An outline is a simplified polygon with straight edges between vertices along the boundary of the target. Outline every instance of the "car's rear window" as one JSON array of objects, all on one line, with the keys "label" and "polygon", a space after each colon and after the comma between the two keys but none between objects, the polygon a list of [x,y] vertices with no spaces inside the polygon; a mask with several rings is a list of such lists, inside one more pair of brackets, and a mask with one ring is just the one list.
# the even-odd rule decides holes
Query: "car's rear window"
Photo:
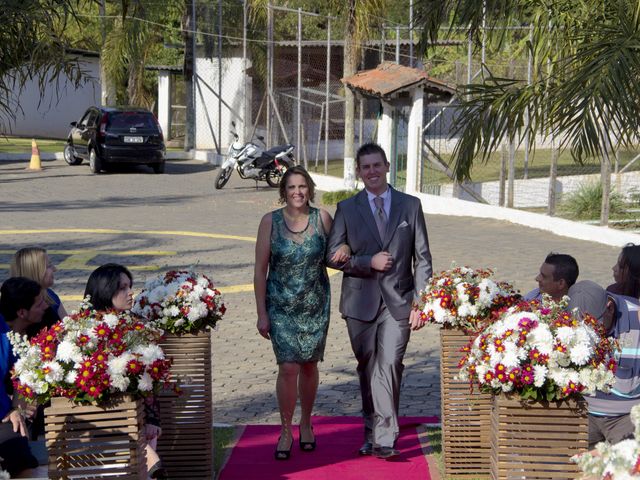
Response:
[{"label": "car's rear window", "polygon": [[136,112],[112,112],[109,116],[109,128],[119,129],[122,128],[127,129],[131,128],[150,129],[157,128],[151,114]]}]

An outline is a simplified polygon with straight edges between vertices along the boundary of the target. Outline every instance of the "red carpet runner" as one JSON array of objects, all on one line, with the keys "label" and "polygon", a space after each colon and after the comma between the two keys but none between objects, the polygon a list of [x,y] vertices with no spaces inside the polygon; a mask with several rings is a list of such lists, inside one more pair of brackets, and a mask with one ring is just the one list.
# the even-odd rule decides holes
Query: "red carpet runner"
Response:
[{"label": "red carpet runner", "polygon": [[303,452],[299,449],[297,427],[294,431],[294,443],[290,460],[277,462],[273,457],[280,430],[280,426],[270,425],[253,425],[247,426],[220,475],[220,480],[393,480],[430,480],[429,469],[421,448],[415,427],[423,423],[434,423],[440,420],[436,417],[400,417],[401,431],[396,447],[402,453],[397,457],[386,461],[371,457],[360,457],[357,452],[363,441],[363,425],[361,417],[313,417],[314,431],[318,446],[315,452]]}]

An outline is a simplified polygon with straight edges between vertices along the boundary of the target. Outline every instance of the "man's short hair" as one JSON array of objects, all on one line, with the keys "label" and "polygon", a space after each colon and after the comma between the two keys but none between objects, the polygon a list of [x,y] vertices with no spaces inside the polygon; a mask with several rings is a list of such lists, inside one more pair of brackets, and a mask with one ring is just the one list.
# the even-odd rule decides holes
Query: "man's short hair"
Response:
[{"label": "man's short hair", "polygon": [[554,270],[553,277],[555,281],[559,281],[560,279],[564,279],[568,287],[570,287],[575,284],[579,274],[579,268],[576,259],[570,255],[551,252],[547,256],[544,263],[546,263],[554,266]]},{"label": "man's short hair", "polygon": [[602,318],[607,308],[608,296],[604,288],[592,281],[588,280],[584,280],[574,284],[568,291],[568,295],[570,299],[568,306],[569,310],[578,309],[582,315],[587,313],[591,314],[594,318],[598,319]]},{"label": "man's short hair", "polygon": [[376,153],[381,155],[383,159],[385,164],[389,164],[386,154],[383,148],[377,143],[370,142],[364,144],[360,146],[356,154],[356,165],[360,168],[360,161],[361,157],[365,155],[376,154]]},{"label": "man's short hair", "polygon": [[5,281],[0,288],[0,313],[6,321],[14,321],[17,317],[17,312],[22,309],[28,310],[32,308],[38,296],[41,292],[42,288],[36,281],[23,277],[12,277]]}]

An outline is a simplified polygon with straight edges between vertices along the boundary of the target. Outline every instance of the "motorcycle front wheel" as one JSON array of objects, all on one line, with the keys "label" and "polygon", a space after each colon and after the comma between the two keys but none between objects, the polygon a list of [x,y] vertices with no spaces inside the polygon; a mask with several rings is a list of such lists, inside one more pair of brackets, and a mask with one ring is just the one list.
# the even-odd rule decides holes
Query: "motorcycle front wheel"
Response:
[{"label": "motorcycle front wheel", "polygon": [[288,168],[285,164],[280,166],[280,169],[275,169],[269,170],[266,174],[266,181],[270,187],[274,188],[278,188],[282,177]]},{"label": "motorcycle front wheel", "polygon": [[223,168],[221,167],[216,177],[215,182],[215,189],[221,189],[225,186],[229,179],[233,171],[233,166],[231,165]]}]

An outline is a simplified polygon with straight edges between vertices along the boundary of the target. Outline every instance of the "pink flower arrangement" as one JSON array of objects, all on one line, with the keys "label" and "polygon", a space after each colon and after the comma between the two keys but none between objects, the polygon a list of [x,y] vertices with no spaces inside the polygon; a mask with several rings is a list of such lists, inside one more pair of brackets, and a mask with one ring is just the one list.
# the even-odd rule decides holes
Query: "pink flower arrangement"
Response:
[{"label": "pink flower arrangement", "polygon": [[153,323],[159,328],[174,334],[193,333],[203,330],[207,327],[214,327],[227,311],[220,292],[207,276],[190,271],[176,271],[172,270],[147,282],[142,292],[136,297],[132,312]]},{"label": "pink flower arrangement", "polygon": [[107,311],[95,311],[87,304],[83,304],[79,311],[68,316],[48,329],[44,329],[30,340],[14,332],[7,334],[18,357],[14,367],[13,380],[16,391],[28,400],[46,401],[53,397],[60,396],[86,403],[100,403],[116,393],[129,393],[142,396],[150,395],[169,382],[170,360],[166,359],[162,350],[157,343],[161,336],[160,331],[125,312]]},{"label": "pink flower arrangement", "polygon": [[496,282],[491,279],[493,271],[489,269],[473,269],[466,267],[457,267],[433,276],[426,288],[421,293],[421,301],[417,306],[420,310],[423,318],[429,322],[451,327],[460,328],[473,332],[482,328],[498,312],[516,303],[520,297],[511,284],[504,282]]}]

